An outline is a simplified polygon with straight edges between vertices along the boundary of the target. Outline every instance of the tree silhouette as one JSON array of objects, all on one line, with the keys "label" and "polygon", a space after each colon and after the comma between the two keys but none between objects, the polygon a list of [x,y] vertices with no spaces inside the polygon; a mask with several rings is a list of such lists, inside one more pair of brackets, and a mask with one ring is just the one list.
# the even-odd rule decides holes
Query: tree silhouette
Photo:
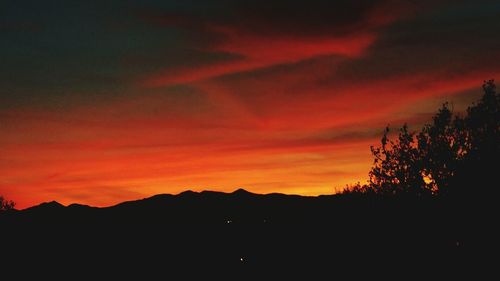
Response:
[{"label": "tree silhouette", "polygon": [[467,110],[467,116],[457,124],[457,129],[463,130],[462,135],[463,149],[461,161],[458,163],[455,175],[451,181],[455,189],[451,195],[456,196],[464,196],[467,192],[466,187],[481,187],[481,194],[486,197],[495,198],[489,195],[498,195],[496,173],[498,173],[500,154],[500,95],[496,93],[496,88],[493,80],[488,80],[483,85],[484,94],[479,102],[470,106]]},{"label": "tree silhouette", "polygon": [[397,141],[392,141],[388,139],[389,127],[386,128],[382,139],[382,146],[377,148],[371,147],[372,154],[375,156],[374,165],[369,173],[370,181],[370,185],[376,190],[385,195],[403,194],[420,196],[432,193],[427,187],[422,172],[423,168],[419,149],[416,147],[414,133],[408,131],[406,123],[400,130]]},{"label": "tree silhouette", "polygon": [[2,196],[0,196],[0,212],[14,209],[15,205],[15,202],[11,201],[13,200],[8,200],[6,199]]},{"label": "tree silhouette", "polygon": [[426,124],[419,133],[409,132],[406,123],[399,131],[398,138],[394,141],[388,139],[389,128],[385,128],[380,147],[370,147],[374,158],[373,166],[369,174],[369,184],[364,186],[359,185],[348,187],[346,193],[374,193],[384,195],[400,195],[419,196],[438,195],[442,197],[464,197],[470,187],[483,186],[482,194],[499,192],[494,188],[495,182],[495,169],[499,168],[500,152],[500,95],[496,93],[496,88],[493,80],[484,81],[483,88],[484,94],[479,102],[470,106],[467,110],[465,116],[454,116],[447,102],[440,108],[430,124]]},{"label": "tree silhouette", "polygon": [[455,171],[457,166],[457,162],[463,158],[463,153],[465,153],[464,144],[464,139],[459,132],[463,132],[459,125],[463,120],[457,117],[453,121],[453,115],[447,102],[439,110],[437,114],[433,118],[433,123],[425,125],[417,136],[418,146],[422,168],[421,172],[427,185],[426,188],[430,190],[435,194],[444,195],[449,189],[449,182]]}]

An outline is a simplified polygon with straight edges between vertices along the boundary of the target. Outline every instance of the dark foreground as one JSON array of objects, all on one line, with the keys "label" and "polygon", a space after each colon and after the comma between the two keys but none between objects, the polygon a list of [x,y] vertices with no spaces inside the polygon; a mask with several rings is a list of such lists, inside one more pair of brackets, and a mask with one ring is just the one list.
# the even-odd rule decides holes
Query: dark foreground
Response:
[{"label": "dark foreground", "polygon": [[175,280],[192,277],[267,280],[271,278],[332,279],[342,276],[365,278],[391,277],[404,280],[411,277],[431,279],[469,276],[475,279],[482,276],[498,275],[498,221],[496,214],[484,204],[462,204],[443,202],[435,199],[419,200],[360,198],[345,196],[300,197],[275,194],[259,195],[240,190],[230,194],[211,192],[194,193],[186,192],[176,196],[160,195],[138,201],[128,202],[109,208],[95,208],[79,205],[62,206],[55,202],[47,203],[25,210],[0,214],[1,261],[2,274],[23,278],[33,276],[71,279],[83,277],[95,279],[129,277]]}]

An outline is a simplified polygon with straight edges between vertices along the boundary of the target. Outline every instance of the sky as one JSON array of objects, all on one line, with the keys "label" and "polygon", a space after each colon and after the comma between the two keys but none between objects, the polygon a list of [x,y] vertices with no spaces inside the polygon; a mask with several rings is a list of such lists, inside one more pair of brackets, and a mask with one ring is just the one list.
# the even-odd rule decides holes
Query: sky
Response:
[{"label": "sky", "polygon": [[282,193],[308,195],[331,194],[351,183],[365,183],[373,160],[369,145],[377,145],[386,125],[396,128],[406,123],[416,130],[430,119],[442,103],[449,100],[458,114],[479,97],[482,81],[500,77],[500,1],[419,1],[351,0],[267,1],[186,0],[172,1],[146,0],[76,1],[4,0],[0,4],[0,195],[14,200],[20,209],[53,199],[66,205],[75,202],[97,206],[107,206],[160,193],[177,193],[187,190],[213,190],[229,192],[241,188],[258,193]]}]

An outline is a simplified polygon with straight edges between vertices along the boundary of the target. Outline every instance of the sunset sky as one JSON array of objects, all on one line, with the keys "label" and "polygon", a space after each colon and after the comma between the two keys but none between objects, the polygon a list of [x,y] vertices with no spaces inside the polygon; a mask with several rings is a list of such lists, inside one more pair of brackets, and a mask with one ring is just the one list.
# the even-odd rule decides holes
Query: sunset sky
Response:
[{"label": "sunset sky", "polygon": [[480,96],[482,80],[500,78],[500,1],[354,1],[348,0],[310,1],[186,1],[133,0],[83,1],[2,0],[0,6],[0,194],[17,202],[17,208],[24,208],[46,201],[56,200],[64,204],[77,203],[105,206],[162,193],[178,193],[187,189],[229,191],[242,188],[258,193],[276,192],[307,195],[330,194],[350,183],[366,182],[372,161],[369,145],[377,145],[386,124],[396,127],[408,122],[414,129],[427,122],[443,101],[451,101],[457,113]]}]

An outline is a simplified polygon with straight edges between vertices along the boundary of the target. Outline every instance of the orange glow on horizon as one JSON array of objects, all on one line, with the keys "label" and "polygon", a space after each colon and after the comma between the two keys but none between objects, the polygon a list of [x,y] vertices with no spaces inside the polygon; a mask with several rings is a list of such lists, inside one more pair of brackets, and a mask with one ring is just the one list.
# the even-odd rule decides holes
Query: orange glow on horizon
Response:
[{"label": "orange glow on horizon", "polygon": [[[349,111],[340,116],[334,111],[329,114],[321,103],[315,106],[320,109],[293,115],[271,111],[269,116],[261,112],[260,116],[227,111],[233,118],[207,119],[205,115],[222,114],[218,112],[195,113],[173,118],[165,111],[151,116],[148,112],[156,107],[156,99],[145,96],[143,101],[139,96],[135,103],[141,104],[140,111],[129,114],[126,122],[121,119],[120,111],[129,111],[135,105],[127,103],[115,103],[112,114],[107,110],[110,106],[75,109],[72,113],[51,114],[37,111],[10,111],[3,118],[16,120],[17,126],[5,127],[6,136],[1,147],[3,159],[11,159],[0,163],[2,172],[0,190],[3,195],[16,201],[18,208],[25,208],[45,201],[56,200],[64,204],[79,203],[97,206],[108,206],[127,200],[139,199],[161,193],[178,193],[188,189],[197,191],[210,190],[230,192],[240,187],[258,193],[280,193],[309,195],[332,194],[350,183],[365,182],[372,162],[369,147],[378,143],[383,128],[396,112],[392,105],[362,117],[367,112]],[[425,90],[432,96],[476,87],[478,77],[473,77],[461,84],[455,82],[431,84]],[[332,106],[349,101],[346,96],[334,96],[322,102]],[[351,125],[362,121],[366,128],[353,131]],[[400,107],[413,99],[393,100]],[[369,93],[370,84],[365,88],[358,88],[359,93]],[[382,85],[374,90],[386,93]],[[400,116],[399,122],[412,121]],[[427,95],[420,93],[420,98],[423,102]],[[271,104],[279,112],[279,104]],[[385,85],[395,85],[396,81]],[[303,100],[305,106],[309,101]]]}]

